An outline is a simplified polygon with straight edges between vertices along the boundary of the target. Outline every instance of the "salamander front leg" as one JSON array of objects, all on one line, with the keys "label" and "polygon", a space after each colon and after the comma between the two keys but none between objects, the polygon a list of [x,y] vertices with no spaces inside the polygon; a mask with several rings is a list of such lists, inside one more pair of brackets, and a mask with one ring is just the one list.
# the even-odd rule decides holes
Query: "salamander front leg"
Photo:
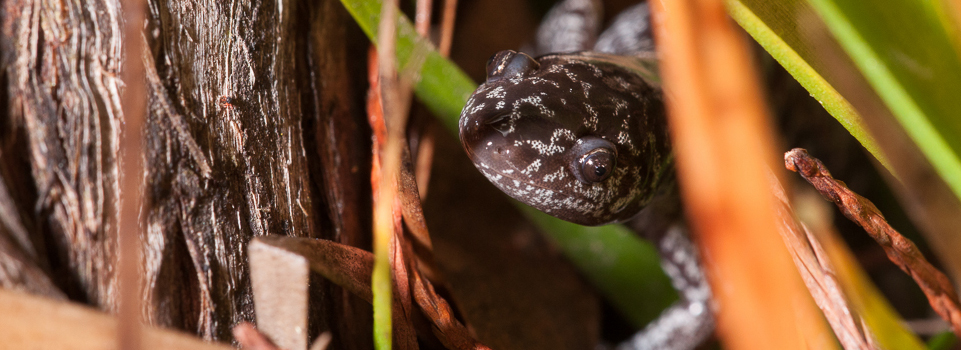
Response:
[{"label": "salamander front leg", "polygon": [[625,55],[634,55],[653,54],[655,50],[653,37],[650,22],[650,14],[647,1],[628,8],[621,12],[606,29],[600,35],[593,49],[595,51]]},{"label": "salamander front leg", "polygon": [[602,23],[602,6],[599,0],[566,0],[557,2],[545,16],[538,28],[533,56],[537,56],[550,53],[569,52],[588,50],[594,46]]}]

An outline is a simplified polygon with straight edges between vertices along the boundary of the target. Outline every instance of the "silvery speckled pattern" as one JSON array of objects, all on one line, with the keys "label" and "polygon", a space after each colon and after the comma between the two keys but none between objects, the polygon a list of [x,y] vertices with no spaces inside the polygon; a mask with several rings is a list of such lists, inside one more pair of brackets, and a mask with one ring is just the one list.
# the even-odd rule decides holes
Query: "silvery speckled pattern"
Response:
[{"label": "silvery speckled pattern", "polygon": [[642,3],[624,10],[599,37],[600,5],[597,0],[564,0],[554,7],[540,26],[534,48],[541,56],[536,58],[510,50],[497,53],[487,65],[488,77],[472,96],[462,112],[459,125],[461,140],[474,165],[496,186],[512,197],[560,219],[586,225],[620,222],[654,242],[661,257],[661,264],[681,298],[632,337],[616,347],[625,350],[691,350],[713,334],[714,322],[710,288],[702,272],[696,248],[688,238],[677,194],[663,101],[646,4]]},{"label": "silvery speckled pattern", "polygon": [[[522,53],[504,51],[494,56],[488,68],[488,78],[471,97],[461,114],[460,129],[462,143],[478,169],[499,188],[512,197],[559,218],[585,225],[597,225],[630,219],[651,200],[659,186],[668,179],[671,163],[670,147],[660,90],[656,82],[645,76],[642,62],[622,63],[638,59],[593,53],[544,55],[535,60]],[[579,154],[577,144],[597,138],[612,143],[616,156],[612,174],[604,181],[593,183],[578,179],[575,173]]]}]

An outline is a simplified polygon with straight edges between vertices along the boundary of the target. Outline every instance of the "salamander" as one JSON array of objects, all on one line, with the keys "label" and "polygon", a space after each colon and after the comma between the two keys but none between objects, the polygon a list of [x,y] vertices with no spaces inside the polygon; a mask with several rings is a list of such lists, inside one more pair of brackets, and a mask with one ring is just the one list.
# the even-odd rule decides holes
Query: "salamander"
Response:
[{"label": "salamander", "polygon": [[635,216],[671,178],[667,176],[673,165],[660,87],[637,71],[645,66],[621,57],[589,52],[572,54],[550,54],[534,59],[523,53],[507,50],[494,55],[488,65],[488,78],[468,100],[460,119],[460,138],[467,153],[479,170],[500,189],[512,197],[558,218],[584,225],[595,225],[625,221]]},{"label": "salamander", "polygon": [[[511,50],[500,51],[487,62],[487,78],[470,97],[460,116],[459,127],[462,145],[478,170],[498,188],[513,198],[558,218],[583,225],[623,223],[655,242],[662,256],[662,264],[682,299],[620,348],[629,349],[688,349],[696,346],[713,331],[713,318],[710,309],[710,291],[700,269],[696,251],[687,237],[675,186],[672,153],[655,55],[646,22],[638,24],[638,18],[646,21],[647,9],[643,3],[622,14],[597,41],[589,32],[600,19],[573,20],[569,17],[599,14],[594,0],[566,0],[555,6],[544,23],[538,36],[561,44],[538,43],[537,47],[570,49],[570,43],[596,43],[593,51],[549,53],[535,57]],[[588,28],[581,30],[557,27],[566,23],[579,23]],[[641,33],[624,28],[642,28]]]}]

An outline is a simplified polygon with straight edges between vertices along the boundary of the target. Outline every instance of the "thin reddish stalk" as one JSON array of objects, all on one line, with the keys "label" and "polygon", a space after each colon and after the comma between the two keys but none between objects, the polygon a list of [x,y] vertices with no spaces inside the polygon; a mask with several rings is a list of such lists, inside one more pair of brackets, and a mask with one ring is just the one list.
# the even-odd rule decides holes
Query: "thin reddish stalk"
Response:
[{"label": "thin reddish stalk", "polygon": [[432,0],[416,0],[415,28],[418,34],[423,37],[428,37],[429,35],[432,13]]},{"label": "thin reddish stalk", "polygon": [[390,261],[393,298],[394,302],[392,308],[394,312],[392,319],[395,332],[396,348],[401,349],[418,349],[417,342],[413,321],[413,299],[409,282],[411,273],[404,254],[403,226],[401,213],[399,209],[400,199],[395,196],[392,211],[394,223],[393,235],[390,242]]},{"label": "thin reddish stalk", "polygon": [[420,136],[417,152],[417,159],[415,160],[414,171],[419,197],[422,200],[426,198],[428,186],[430,182],[431,171],[433,162],[436,133],[439,132],[436,121],[432,120],[428,121]]},{"label": "thin reddish stalk", "polygon": [[467,349],[486,350],[490,349],[473,338],[468,330],[460,321],[455,318],[453,310],[444,298],[438,295],[430,281],[426,280],[417,267],[425,265],[419,262],[410,241],[404,241],[403,237],[398,237],[398,241],[402,242],[407,265],[411,266],[409,280],[412,297],[419,307],[421,312],[428,318],[433,325],[432,329],[434,334],[442,344],[451,349]]},{"label": "thin reddish stalk", "polygon": [[[402,232],[400,202],[397,195],[399,171],[405,142],[404,132],[410,100],[410,90],[407,84],[399,78],[395,63],[396,33],[396,1],[382,4],[381,22],[378,31],[378,45],[376,55],[371,55],[371,99],[379,98],[380,109],[373,107],[368,110],[371,126],[375,130],[374,159],[372,181],[374,196],[374,244],[375,262],[372,280],[373,292],[375,343],[379,349],[391,348],[391,343],[383,344],[381,339],[397,341],[392,345],[399,349],[413,349],[417,347],[415,334],[411,320],[411,310],[407,270],[402,258],[398,232]],[[392,300],[402,300],[401,305],[392,305]],[[392,310],[399,310],[402,314],[392,314]]]},{"label": "thin reddish stalk", "polygon": [[392,79],[397,75],[394,66],[396,1],[390,1],[382,4],[381,20],[379,24],[377,55],[370,55],[377,60],[372,61],[370,73],[372,95],[378,93],[381,109],[368,108],[372,128],[377,129],[383,124],[383,132],[375,131],[375,140],[381,140],[379,133],[384,134],[383,143],[376,143],[371,147],[375,149],[372,170],[372,187],[374,200],[373,231],[373,247],[375,262],[372,277],[372,282],[374,321],[374,335],[375,349],[386,350],[398,345],[393,343],[392,309],[393,292],[390,262],[394,227],[392,213],[393,198],[396,191],[396,182],[392,181],[396,175],[396,164],[399,157],[393,155],[396,143],[394,132],[388,129],[395,120],[388,121],[388,113],[396,115],[397,94],[391,82],[385,82],[383,78]]},{"label": "thin reddish stalk", "polygon": [[451,49],[457,4],[457,0],[445,0],[444,7],[444,11],[442,19],[442,28],[439,47],[439,53],[444,57],[448,57]]},{"label": "thin reddish stalk", "polygon": [[126,0],[121,3],[124,14],[124,62],[122,78],[126,86],[122,96],[122,102],[124,125],[119,144],[120,152],[120,206],[116,236],[119,246],[118,268],[119,288],[119,321],[117,325],[117,341],[120,349],[131,350],[141,349],[141,268],[140,212],[143,204],[142,195],[143,165],[142,163],[143,147],[142,135],[146,109],[146,92],[141,35],[144,19],[145,5],[143,0]]},{"label": "thin reddish stalk", "polygon": [[668,102],[668,109],[680,183],[688,217],[703,255],[717,303],[718,335],[728,349],[801,349],[805,344],[800,329],[817,329],[812,325],[797,322],[813,322],[810,318],[798,319],[814,306],[777,231],[773,196],[768,186],[768,170],[773,162],[772,139],[757,82],[745,41],[726,16],[722,0],[658,0],[651,3],[661,58],[661,71]]},{"label": "thin reddish stalk", "polygon": [[883,248],[889,259],[914,279],[925,294],[934,310],[945,320],[950,323],[955,334],[961,337],[961,308],[956,291],[947,276],[930,264],[919,251],[913,242],[903,236],[887,223],[883,216],[872,202],[848,189],[842,182],[835,180],[825,166],[817,159],[809,155],[805,149],[796,148],[785,154],[785,162],[788,169],[796,172],[817,189],[824,198],[834,202],[846,217],[860,225]]}]

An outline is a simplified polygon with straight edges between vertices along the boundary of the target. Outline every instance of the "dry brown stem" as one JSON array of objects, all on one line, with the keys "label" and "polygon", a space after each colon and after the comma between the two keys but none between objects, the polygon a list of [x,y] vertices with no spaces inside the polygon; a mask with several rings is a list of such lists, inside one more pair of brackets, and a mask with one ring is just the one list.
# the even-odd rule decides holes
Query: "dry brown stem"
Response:
[{"label": "dry brown stem", "polygon": [[882,246],[889,259],[914,279],[927,297],[932,308],[944,319],[950,323],[955,334],[961,337],[961,309],[956,291],[948,278],[928,262],[913,243],[891,227],[872,202],[848,189],[844,183],[833,178],[825,166],[817,159],[809,155],[805,149],[797,148],[785,153],[785,164],[788,169],[796,172],[815,187],[826,199],[835,203],[844,215],[864,228],[869,235]]},{"label": "dry brown stem", "polygon": [[[428,276],[437,277],[436,270],[433,266],[432,245],[424,218],[417,184],[415,180],[409,153],[406,147],[401,151],[388,152],[388,147],[407,144],[391,138],[403,137],[403,133],[392,132],[391,128],[397,128],[406,118],[389,117],[386,108],[392,104],[383,98],[388,94],[386,88],[392,85],[396,87],[396,81],[381,88],[381,84],[389,82],[381,80],[388,75],[377,70],[384,68],[384,62],[378,62],[382,57],[371,53],[369,66],[371,70],[369,78],[372,86],[368,99],[368,116],[374,136],[372,175],[371,181],[374,193],[390,190],[392,192],[377,196],[378,200],[392,205],[393,231],[390,244],[391,264],[394,292],[394,312],[403,312],[402,324],[397,324],[398,317],[394,317],[395,341],[400,338],[397,331],[406,332],[414,328],[413,302],[429,319],[434,334],[447,348],[460,349],[488,349],[472,338],[466,327],[455,319],[453,311],[447,302],[434,292],[434,287],[421,275],[421,269],[425,269]],[[403,235],[402,217],[410,231],[410,235]],[[396,178],[396,187],[385,186],[390,178]],[[416,255],[413,248],[415,242],[421,250],[421,256]],[[393,103],[394,108],[407,107],[402,103]],[[389,157],[399,158],[392,161]]]},{"label": "dry brown stem", "polygon": [[445,0],[443,17],[442,20],[442,29],[440,42],[438,50],[442,56],[447,57],[450,52],[452,42],[455,17],[457,5],[457,0]]},{"label": "dry brown stem", "polygon": [[772,177],[772,187],[778,200],[776,207],[778,216],[780,220],[779,231],[795,263],[796,267],[815,302],[821,310],[844,349],[876,349],[871,342],[871,337],[864,328],[860,327],[863,321],[844,293],[841,283],[838,279],[832,262],[827,256],[818,238],[804,225],[798,221],[780,183]]},{"label": "dry brown stem", "polygon": [[416,3],[415,28],[418,34],[423,37],[429,37],[433,0],[417,0]]}]

